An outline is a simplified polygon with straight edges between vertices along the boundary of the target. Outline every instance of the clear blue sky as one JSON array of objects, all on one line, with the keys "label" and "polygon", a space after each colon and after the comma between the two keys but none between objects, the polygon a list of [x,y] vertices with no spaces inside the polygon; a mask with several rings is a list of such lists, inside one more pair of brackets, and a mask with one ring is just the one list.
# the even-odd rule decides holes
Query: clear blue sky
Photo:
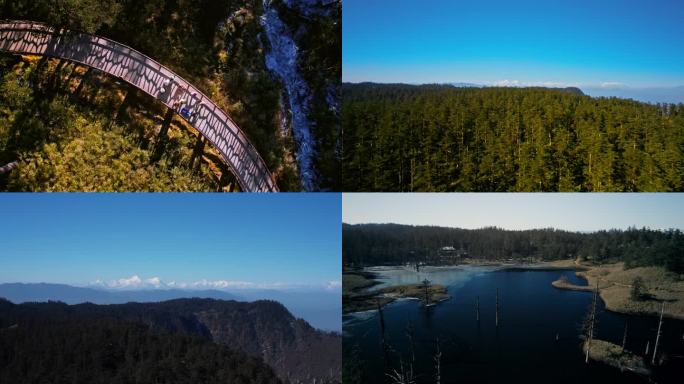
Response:
[{"label": "clear blue sky", "polygon": [[374,0],[345,0],[343,16],[343,80],[353,82],[365,81],[419,83],[438,82],[470,82],[491,84],[505,80],[529,84],[552,83],[582,85],[599,85],[605,83],[618,83],[635,87],[684,85],[684,1],[677,0]]},{"label": "clear blue sky", "polygon": [[322,286],[332,281],[339,282],[341,273],[341,194],[183,194],[0,194],[0,282],[49,282],[85,285],[97,279],[108,281],[138,275],[141,279],[159,277],[164,281],[192,282],[204,279],[250,282],[258,284],[273,284]]},{"label": "clear blue sky", "polygon": [[350,224],[367,223],[391,223],[469,228],[478,228],[493,226],[509,229],[555,228],[576,231],[590,231],[615,228],[624,229],[631,226],[659,229],[677,228],[684,229],[684,193],[640,193],[605,194],[599,193],[540,193],[536,194],[520,193],[407,193],[403,194],[343,194],[343,221]]}]

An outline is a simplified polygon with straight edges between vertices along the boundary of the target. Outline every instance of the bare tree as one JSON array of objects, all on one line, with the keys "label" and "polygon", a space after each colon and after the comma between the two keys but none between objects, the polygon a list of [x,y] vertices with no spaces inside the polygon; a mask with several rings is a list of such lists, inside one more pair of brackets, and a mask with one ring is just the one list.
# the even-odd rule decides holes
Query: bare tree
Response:
[{"label": "bare tree", "polygon": [[415,330],[411,321],[409,319],[406,329],[406,334],[409,340],[409,345],[411,361],[412,364],[415,363],[415,351],[414,344]]},{"label": "bare tree", "polygon": [[400,360],[400,367],[399,371],[393,369],[393,372],[386,374],[391,380],[392,384],[415,384],[416,382],[414,374],[412,365],[410,363],[408,369],[405,369],[404,365],[402,360]]},{"label": "bare tree", "polygon": [[383,351],[383,355],[385,368],[385,372],[387,372],[389,368],[388,345],[386,342],[385,333],[385,326],[383,310],[381,305],[380,300],[376,300],[376,303],[379,317],[381,336],[381,344]]},{"label": "bare tree", "polygon": [[439,338],[437,338],[436,343],[436,347],[437,349],[434,358],[436,370],[436,384],[441,384],[441,358],[442,354],[440,348],[439,342]]},{"label": "bare tree", "polygon": [[497,328],[499,324],[499,291],[497,287],[496,291],[496,295],[495,314],[496,318],[495,319],[495,324]]},{"label": "bare tree", "polygon": [[599,282],[597,278],[596,287],[594,291],[593,299],[590,314],[585,322],[585,328],[587,333],[586,338],[585,346],[586,352],[585,359],[585,363],[588,363],[591,344],[595,332],[596,314],[596,306],[598,295],[598,290]]},{"label": "bare tree", "polygon": [[431,287],[431,282],[426,278],[427,279],[423,280],[422,285],[424,289],[425,301],[425,305],[429,305],[431,301],[432,290]]},{"label": "bare tree", "polygon": [[656,340],[654,347],[652,360],[652,364],[655,364],[656,360],[657,351],[661,334],[661,330],[663,322],[664,302],[665,304],[664,300],[661,305],[661,310],[659,323]]}]

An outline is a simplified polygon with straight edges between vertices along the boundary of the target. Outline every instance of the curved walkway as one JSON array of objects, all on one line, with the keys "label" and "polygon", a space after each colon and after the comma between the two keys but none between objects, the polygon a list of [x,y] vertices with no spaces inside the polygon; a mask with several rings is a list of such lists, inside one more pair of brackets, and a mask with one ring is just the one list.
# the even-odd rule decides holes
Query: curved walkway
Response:
[{"label": "curved walkway", "polygon": [[85,65],[122,79],[162,102],[168,107],[177,111],[180,103],[190,112],[189,117],[180,115],[185,119],[216,147],[237,178],[242,190],[247,191],[278,191],[278,188],[264,162],[254,147],[233,120],[198,89],[170,70],[152,59],[127,46],[108,39],[92,35],[61,30],[58,34],[50,27],[44,24],[27,21],[0,21],[0,50],[18,54],[42,55],[64,59]]}]

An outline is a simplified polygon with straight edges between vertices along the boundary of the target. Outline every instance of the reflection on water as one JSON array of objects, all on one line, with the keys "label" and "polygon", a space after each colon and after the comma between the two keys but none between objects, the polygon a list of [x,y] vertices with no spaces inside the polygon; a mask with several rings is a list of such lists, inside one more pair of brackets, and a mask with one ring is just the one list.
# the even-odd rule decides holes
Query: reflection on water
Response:
[{"label": "reflection on water", "polygon": [[437,267],[428,266],[424,267],[420,267],[418,272],[412,267],[373,267],[367,268],[367,271],[373,272],[378,274],[381,283],[373,288],[377,289],[389,286],[421,283],[424,279],[428,279],[432,283],[456,288],[460,287],[473,277],[495,269],[494,267],[479,267],[475,266],[453,267]]},{"label": "reflection on water", "polygon": [[[418,272],[409,268],[372,268],[381,278],[382,286],[417,283],[426,278],[434,283],[445,285],[452,299],[428,310],[415,301],[397,301],[384,308],[385,338],[388,347],[387,364],[392,369],[399,369],[400,362],[407,365],[411,362],[419,383],[434,383],[436,373],[434,360],[438,341],[441,353],[441,382],[476,382],[489,383],[509,381],[544,382],[588,382],[602,380],[609,382],[644,382],[643,378],[596,363],[585,365],[580,348],[579,326],[591,302],[591,293],[556,289],[551,286],[552,281],[564,276],[573,284],[587,284],[571,271],[527,270],[509,270],[498,267],[466,267],[455,268],[426,267]],[[344,361],[358,362],[358,370],[366,383],[386,383],[384,354],[377,310],[344,316]],[[597,328],[598,337],[621,345],[625,321],[630,321],[626,349],[643,355],[648,340],[653,346],[657,318],[628,316],[605,311],[601,302]],[[682,373],[684,349],[682,321],[667,320],[663,329],[662,348],[671,362],[657,371],[657,382],[675,382],[676,375]],[[500,302],[500,327],[495,327],[495,296],[498,287]],[[480,301],[480,322],[476,320],[476,300]]]}]

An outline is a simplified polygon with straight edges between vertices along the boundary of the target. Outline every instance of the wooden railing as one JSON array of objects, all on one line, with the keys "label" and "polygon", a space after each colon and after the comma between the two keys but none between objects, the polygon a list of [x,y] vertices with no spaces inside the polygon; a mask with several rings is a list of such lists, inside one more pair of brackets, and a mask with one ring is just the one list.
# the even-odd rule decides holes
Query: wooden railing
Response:
[{"label": "wooden railing", "polygon": [[44,24],[28,21],[0,21],[0,51],[22,54],[39,55],[65,59],[97,69],[128,82],[178,112],[182,105],[189,113],[179,114],[186,120],[214,145],[235,175],[243,191],[278,191],[278,187],[262,158],[235,122],[201,91],[169,69],[141,53],[125,45],[105,38],[83,33],[62,30],[58,31]]}]

